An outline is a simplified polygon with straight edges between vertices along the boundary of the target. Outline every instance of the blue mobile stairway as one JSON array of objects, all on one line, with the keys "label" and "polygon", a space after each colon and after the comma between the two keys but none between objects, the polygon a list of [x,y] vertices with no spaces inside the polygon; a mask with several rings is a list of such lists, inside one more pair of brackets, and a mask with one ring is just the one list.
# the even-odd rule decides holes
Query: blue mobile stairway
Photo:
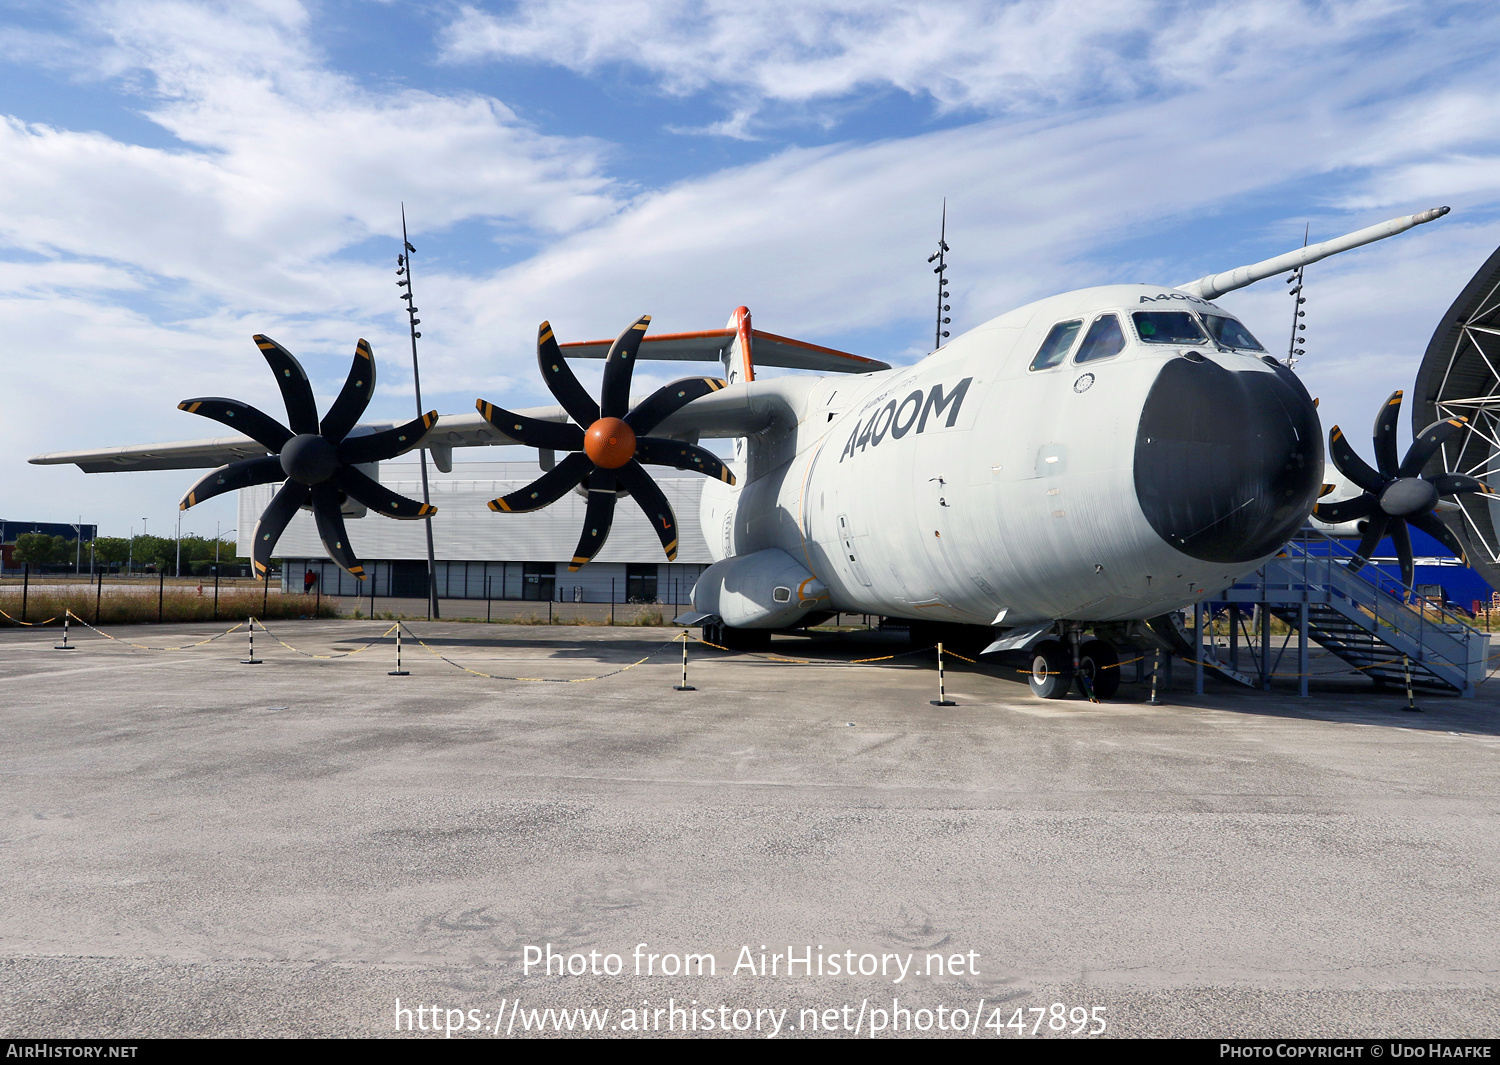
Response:
[{"label": "blue mobile stairway", "polygon": [[[1472,697],[1486,673],[1490,639],[1460,616],[1431,601],[1413,597],[1371,565],[1352,573],[1347,567],[1354,554],[1338,541],[1308,528],[1258,571],[1209,598],[1228,605],[1231,634],[1228,648],[1212,645],[1199,649],[1192,631],[1179,628],[1173,643],[1189,642],[1177,652],[1211,675],[1248,686],[1269,688],[1271,675],[1297,674],[1300,694],[1307,695],[1308,649],[1315,642],[1382,685],[1404,686],[1409,668],[1412,687]],[[1274,615],[1299,635],[1295,669],[1281,666],[1269,622]],[[1255,608],[1254,632],[1246,630],[1247,607]],[[1290,631],[1281,649],[1290,643]]]}]

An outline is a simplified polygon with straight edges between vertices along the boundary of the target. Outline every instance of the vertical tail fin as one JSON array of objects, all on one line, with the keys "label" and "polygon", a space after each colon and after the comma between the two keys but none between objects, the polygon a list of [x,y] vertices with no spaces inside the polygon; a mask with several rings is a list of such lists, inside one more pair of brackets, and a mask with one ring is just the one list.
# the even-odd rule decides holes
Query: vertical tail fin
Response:
[{"label": "vertical tail fin", "polygon": [[735,331],[736,337],[724,351],[723,360],[726,381],[731,384],[753,381],[755,377],[753,355],[753,342],[750,310],[744,306],[739,306],[731,316],[726,327]]}]

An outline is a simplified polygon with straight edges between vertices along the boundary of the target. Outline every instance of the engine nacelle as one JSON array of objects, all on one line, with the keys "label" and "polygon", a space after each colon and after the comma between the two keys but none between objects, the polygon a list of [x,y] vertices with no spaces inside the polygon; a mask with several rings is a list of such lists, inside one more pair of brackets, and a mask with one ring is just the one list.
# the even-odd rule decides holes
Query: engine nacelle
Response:
[{"label": "engine nacelle", "polygon": [[746,555],[726,558],[710,566],[699,578],[692,591],[694,609],[704,614],[718,615],[726,625],[735,628],[770,629],[795,627],[807,612],[827,604],[829,596],[826,586],[797,561],[780,549],[770,548]]}]

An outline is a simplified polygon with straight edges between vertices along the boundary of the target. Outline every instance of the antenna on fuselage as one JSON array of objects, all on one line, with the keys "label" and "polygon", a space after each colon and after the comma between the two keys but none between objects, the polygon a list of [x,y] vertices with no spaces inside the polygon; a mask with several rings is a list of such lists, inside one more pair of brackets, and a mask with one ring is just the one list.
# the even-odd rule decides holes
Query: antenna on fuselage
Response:
[{"label": "antenna on fuselage", "polygon": [[[1284,363],[1288,369],[1294,369],[1297,359],[1305,354],[1305,350],[1297,345],[1305,342],[1305,338],[1299,334],[1307,327],[1300,321],[1307,313],[1300,308],[1308,301],[1302,294],[1304,282],[1303,280],[1306,263],[1297,266],[1286,282],[1292,286],[1288,293],[1294,297],[1294,308],[1288,355]],[[1304,247],[1307,248],[1310,232],[1310,222],[1305,226]]]},{"label": "antenna on fuselage", "polygon": [[946,228],[946,198],[944,196],[938,250],[928,257],[927,263],[937,262],[934,272],[938,275],[938,293],[934,345],[935,349],[942,346],[942,340],[951,334],[942,327],[951,323],[951,318],[943,316],[952,308],[945,302],[950,296],[946,274],[946,252],[950,249],[945,240]]}]

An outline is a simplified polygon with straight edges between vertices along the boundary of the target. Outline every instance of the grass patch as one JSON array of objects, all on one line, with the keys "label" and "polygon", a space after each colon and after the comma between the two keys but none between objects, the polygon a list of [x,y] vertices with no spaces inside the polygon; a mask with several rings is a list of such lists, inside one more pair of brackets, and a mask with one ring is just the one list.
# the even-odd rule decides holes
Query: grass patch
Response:
[{"label": "grass patch", "polygon": [[[94,589],[82,585],[77,591],[32,591],[27,598],[25,620],[33,625],[53,618],[52,623],[61,626],[64,610],[71,610],[75,617],[99,626],[150,623],[210,622],[214,620],[214,600],[211,592],[200,597],[194,588],[168,589],[162,597],[159,610],[157,594],[106,594],[96,601]],[[325,598],[319,606],[317,596],[294,594],[265,596],[260,588],[246,589],[221,589],[217,612],[218,621],[237,622],[252,616],[267,620],[340,616],[333,602]],[[19,627],[22,610],[22,595],[13,588],[0,595],[0,609],[11,617],[0,616],[0,627]]]}]

